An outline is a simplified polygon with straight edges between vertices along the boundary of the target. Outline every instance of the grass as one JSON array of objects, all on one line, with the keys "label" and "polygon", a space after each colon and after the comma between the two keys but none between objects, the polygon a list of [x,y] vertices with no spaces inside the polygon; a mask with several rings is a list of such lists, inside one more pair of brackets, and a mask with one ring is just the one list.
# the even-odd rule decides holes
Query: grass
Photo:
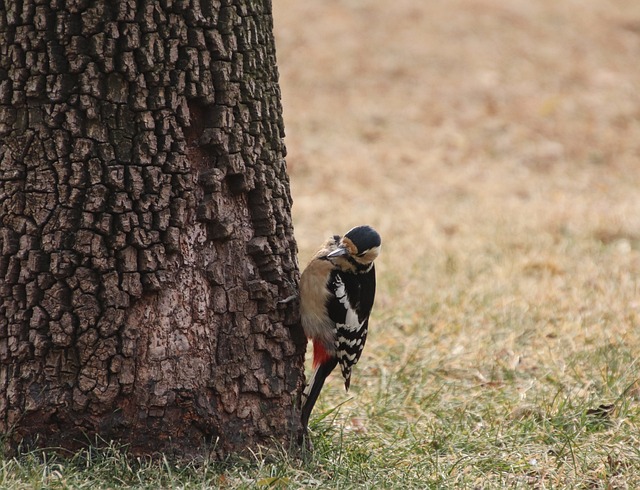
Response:
[{"label": "grass", "polygon": [[181,465],[130,458],[124,448],[91,449],[65,459],[34,453],[0,462],[0,488],[570,488],[589,489],[640,488],[640,198],[640,63],[640,4],[635,0],[585,0],[581,2],[473,0],[427,2],[420,0],[328,0],[323,2],[273,1],[297,239],[302,267],[326,236],[366,222],[376,227],[383,237],[383,252],[378,262],[379,290],[366,349],[354,373],[351,393],[345,394],[339,377],[330,378],[312,418],[314,453],[298,460],[282,450],[220,463],[205,460]]},{"label": "grass", "polygon": [[314,419],[313,430],[315,449],[306,459],[295,458],[282,451],[255,454],[252,458],[215,463],[207,460],[180,464],[131,458],[123,448],[108,447],[98,450],[92,448],[64,458],[37,451],[0,464],[0,488],[295,488],[306,487],[333,488],[563,488],[636,488],[640,482],[640,453],[637,427],[640,422],[636,363],[632,350],[615,344],[580,351],[566,358],[563,375],[552,369],[535,376],[522,371],[512,362],[498,360],[487,374],[426,361],[424,353],[429,351],[429,335],[419,335],[417,341],[390,349],[388,367],[397,362],[397,369],[365,369],[353,398],[344,396],[335,382],[330,384]]}]

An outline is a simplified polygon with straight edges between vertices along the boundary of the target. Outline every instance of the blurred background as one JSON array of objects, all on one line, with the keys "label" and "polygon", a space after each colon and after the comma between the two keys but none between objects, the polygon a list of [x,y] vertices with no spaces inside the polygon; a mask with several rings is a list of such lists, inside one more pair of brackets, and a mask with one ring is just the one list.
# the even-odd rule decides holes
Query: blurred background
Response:
[{"label": "blurred background", "polygon": [[452,488],[506,488],[518,482],[545,488],[606,488],[640,486],[637,428],[640,423],[640,45],[640,0],[325,0],[321,1],[273,0],[274,18],[296,236],[301,268],[326,237],[366,222],[379,230],[384,244],[377,265],[379,285],[367,342],[347,395],[335,374],[326,385],[311,421],[316,443],[330,455],[347,443],[349,456],[365,450],[366,474],[396,475],[406,489],[409,467],[419,475],[415,487],[427,478]]},{"label": "blurred background", "polygon": [[636,0],[394,0],[326,0],[319,2],[274,0],[273,8],[295,226],[302,268],[325,237],[367,222],[382,234],[383,248],[378,267],[380,285],[371,340],[362,369],[384,369],[384,362],[371,362],[376,355],[401,359],[411,354],[406,344],[411,342],[431,369],[472,371],[479,379],[490,379],[501,364],[529,372],[566,364],[568,357],[608,343],[639,347],[638,336],[640,249],[640,3]]}]

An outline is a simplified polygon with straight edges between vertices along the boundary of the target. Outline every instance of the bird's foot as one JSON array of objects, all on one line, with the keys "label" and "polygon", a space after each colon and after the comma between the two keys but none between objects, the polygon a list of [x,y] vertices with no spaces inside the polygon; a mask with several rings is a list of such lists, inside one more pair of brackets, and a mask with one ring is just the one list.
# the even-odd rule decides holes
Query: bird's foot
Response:
[{"label": "bird's foot", "polygon": [[293,294],[282,300],[280,300],[279,299],[278,304],[287,304],[297,299],[298,297],[298,295],[297,294]]}]

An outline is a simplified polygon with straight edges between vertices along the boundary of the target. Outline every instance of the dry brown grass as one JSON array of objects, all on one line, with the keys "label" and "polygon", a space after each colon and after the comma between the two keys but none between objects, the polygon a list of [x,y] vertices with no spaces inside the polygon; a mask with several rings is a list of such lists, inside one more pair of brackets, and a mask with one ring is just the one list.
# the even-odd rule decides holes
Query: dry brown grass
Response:
[{"label": "dry brown grass", "polygon": [[[464,0],[437,2],[418,0],[331,0],[320,2],[274,0],[274,12],[296,230],[302,267],[325,236],[365,222],[380,230],[384,245],[378,270],[381,282],[371,339],[355,375],[357,400],[343,410],[345,427],[359,429],[376,423],[370,408],[377,388],[387,379],[402,383],[400,370],[426,379],[406,381],[405,389],[439,391],[443,404],[494,406],[494,423],[515,421],[510,414],[571,411],[555,404],[559,397],[578,409],[629,395],[631,411],[638,417],[638,389],[630,386],[640,371],[635,361],[640,348],[640,3],[635,0],[536,1]],[[417,392],[393,405],[408,422],[432,419],[439,402],[426,403]],[[565,485],[582,483],[575,469],[571,480],[560,466],[548,467],[536,483]],[[338,382],[330,384],[325,400],[327,409],[345,399]],[[583,444],[615,444],[605,437]],[[620,436],[629,432],[621,417]],[[620,451],[630,441],[622,437]]]}]

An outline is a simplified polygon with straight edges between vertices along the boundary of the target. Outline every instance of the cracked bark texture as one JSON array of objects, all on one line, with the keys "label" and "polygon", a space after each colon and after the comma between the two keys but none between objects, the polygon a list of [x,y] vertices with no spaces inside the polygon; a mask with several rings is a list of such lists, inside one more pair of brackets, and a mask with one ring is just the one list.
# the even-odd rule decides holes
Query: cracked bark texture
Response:
[{"label": "cracked bark texture", "polygon": [[296,402],[303,380],[304,343],[293,308],[278,307],[277,301],[289,295],[298,278],[290,211],[291,201],[284,159],[283,130],[269,0],[15,0],[0,3],[0,431],[13,449],[16,444],[75,447],[99,438],[123,442],[139,453],[165,451],[191,455],[210,443],[220,455],[275,440],[287,443],[298,429]]}]

